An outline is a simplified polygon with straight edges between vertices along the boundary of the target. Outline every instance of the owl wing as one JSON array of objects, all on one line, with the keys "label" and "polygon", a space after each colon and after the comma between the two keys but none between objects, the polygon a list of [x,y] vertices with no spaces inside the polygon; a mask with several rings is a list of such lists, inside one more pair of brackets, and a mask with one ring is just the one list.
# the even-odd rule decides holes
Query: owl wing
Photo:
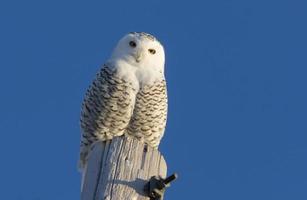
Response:
[{"label": "owl wing", "polygon": [[153,147],[158,147],[160,141],[164,134],[166,124],[167,116],[167,91],[165,79],[161,81],[157,82],[152,85],[146,85],[140,88],[140,90],[137,95],[133,114],[130,122],[126,132],[129,134],[144,140],[148,144]]},{"label": "owl wing", "polygon": [[123,135],[132,115],[135,102],[136,91],[132,86],[132,84],[118,77],[116,70],[105,65],[97,74],[95,79],[87,91],[82,106],[81,117],[80,121],[82,131],[81,142],[79,167],[82,171],[86,163],[88,153],[91,145],[95,142],[111,139],[115,136]]}]

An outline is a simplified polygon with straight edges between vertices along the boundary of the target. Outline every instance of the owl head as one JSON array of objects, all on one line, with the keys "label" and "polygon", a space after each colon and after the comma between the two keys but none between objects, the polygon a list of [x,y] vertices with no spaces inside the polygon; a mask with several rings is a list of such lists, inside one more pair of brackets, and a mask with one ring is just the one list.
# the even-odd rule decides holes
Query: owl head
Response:
[{"label": "owl head", "polygon": [[111,56],[111,60],[121,60],[126,62],[129,64],[138,68],[147,68],[156,69],[160,71],[164,71],[164,67],[165,57],[164,49],[160,42],[153,36],[147,33],[139,32],[131,32],[123,37],[118,43],[115,48]]}]

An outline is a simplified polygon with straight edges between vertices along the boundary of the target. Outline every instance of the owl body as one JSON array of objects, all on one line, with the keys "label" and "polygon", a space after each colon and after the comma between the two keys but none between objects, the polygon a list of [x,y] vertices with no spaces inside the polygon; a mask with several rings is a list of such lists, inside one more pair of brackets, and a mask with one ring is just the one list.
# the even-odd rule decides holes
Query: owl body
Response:
[{"label": "owl body", "polygon": [[130,33],[122,38],[118,43],[113,52],[111,57],[104,66],[100,69],[91,85],[87,91],[82,105],[81,118],[81,127],[82,131],[79,168],[82,170],[86,164],[89,151],[92,144],[98,141],[104,141],[125,134],[138,138],[153,147],[157,148],[164,133],[166,123],[167,109],[167,98],[166,83],[164,75],[164,50],[161,44],[151,35],[144,33]]}]

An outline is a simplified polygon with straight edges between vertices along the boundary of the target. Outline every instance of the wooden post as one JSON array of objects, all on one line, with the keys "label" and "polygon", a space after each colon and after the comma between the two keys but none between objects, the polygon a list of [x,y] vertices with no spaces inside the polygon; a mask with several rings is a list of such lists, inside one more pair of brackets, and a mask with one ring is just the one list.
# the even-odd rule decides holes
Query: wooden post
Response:
[{"label": "wooden post", "polygon": [[94,145],[91,153],[90,153],[83,186],[81,193],[81,200],[149,200],[149,197],[144,192],[144,187],[152,176],[160,176],[164,179],[166,177],[167,169],[166,163],[159,151],[146,145],[137,139],[125,136],[117,137],[112,140],[104,142],[98,142]]}]

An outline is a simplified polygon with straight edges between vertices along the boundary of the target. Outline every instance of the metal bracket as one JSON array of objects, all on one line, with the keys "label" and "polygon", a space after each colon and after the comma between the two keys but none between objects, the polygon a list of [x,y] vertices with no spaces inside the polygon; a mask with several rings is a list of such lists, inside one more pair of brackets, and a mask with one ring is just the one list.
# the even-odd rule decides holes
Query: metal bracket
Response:
[{"label": "metal bracket", "polygon": [[167,187],[170,187],[170,182],[171,182],[178,178],[178,175],[175,173],[165,179],[161,178],[162,177],[153,176],[145,186],[144,191],[145,189],[146,194],[150,197],[150,200],[163,200],[164,193]]}]

